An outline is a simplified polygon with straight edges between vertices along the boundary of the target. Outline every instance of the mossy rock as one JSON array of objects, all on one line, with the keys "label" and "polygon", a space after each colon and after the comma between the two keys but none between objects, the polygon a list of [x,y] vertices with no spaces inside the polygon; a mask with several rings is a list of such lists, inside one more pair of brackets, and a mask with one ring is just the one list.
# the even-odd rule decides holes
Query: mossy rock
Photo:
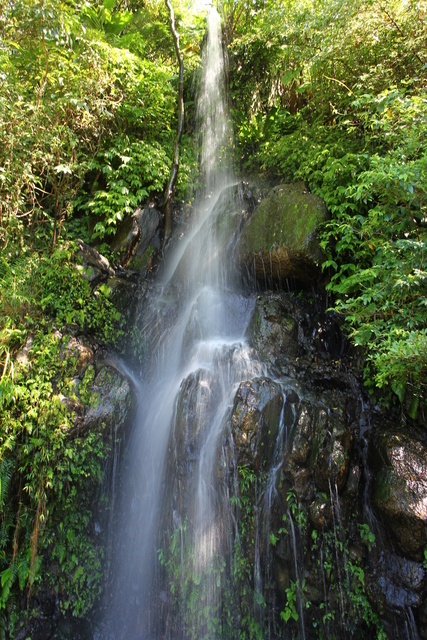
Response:
[{"label": "mossy rock", "polygon": [[303,182],[279,185],[273,188],[257,207],[243,230],[240,238],[239,257],[241,268],[256,278],[257,282],[268,287],[272,285],[282,284],[288,279],[292,278],[303,283],[311,282],[319,276],[323,255],[316,236],[316,231],[319,223],[327,219],[327,212],[323,201],[317,196],[308,192]]}]

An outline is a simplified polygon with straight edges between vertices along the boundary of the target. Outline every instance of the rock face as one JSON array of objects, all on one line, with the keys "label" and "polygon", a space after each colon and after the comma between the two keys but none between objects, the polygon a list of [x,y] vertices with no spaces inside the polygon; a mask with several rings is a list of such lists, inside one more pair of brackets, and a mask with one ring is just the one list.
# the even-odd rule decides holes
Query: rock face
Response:
[{"label": "rock face", "polygon": [[427,544],[427,451],[425,445],[425,437],[416,433],[405,433],[389,427],[389,430],[383,430],[372,438],[370,453],[374,470],[374,479],[372,485],[372,498],[375,509],[396,542],[401,553],[405,556],[422,562]]},{"label": "rock face", "polygon": [[316,229],[318,224],[326,219],[327,215],[325,205],[321,199],[306,190],[304,183],[281,184],[273,188],[259,204],[243,229],[239,246],[239,261],[242,269],[250,275],[254,275],[260,287],[283,286],[288,278],[303,283],[311,282],[320,276],[319,266],[322,260],[322,252],[316,238]]},{"label": "rock face", "polygon": [[[227,542],[245,556],[226,561],[235,573],[228,576],[231,590],[236,573],[242,582],[253,621],[268,619],[269,639],[280,637],[338,637],[399,640],[404,637],[427,639],[427,585],[424,565],[427,542],[427,454],[424,434],[405,431],[369,410],[356,365],[336,317],[325,312],[321,293],[308,302],[288,291],[287,278],[304,285],[318,282],[322,255],[316,239],[316,226],[327,217],[324,205],[301,184],[275,186],[264,199],[260,191],[246,184],[231,188],[213,232],[220,238],[225,260],[235,260],[249,279],[252,315],[245,338],[259,364],[259,372],[235,385],[218,438],[219,458],[213,476],[227,498],[218,517],[220,529],[235,537]],[[187,375],[178,393],[164,484],[173,488],[174,501],[170,513],[164,514],[162,535],[182,510],[191,522],[195,477],[204,434],[215,419],[220,375],[203,367]],[[72,403],[76,417],[75,428],[82,432],[107,425],[107,431],[122,429],[132,413],[131,384],[112,363],[102,361],[90,344],[76,339],[66,347],[78,360],[73,399],[64,397],[64,403]],[[137,211],[114,250],[130,268],[144,273],[146,251],[157,243],[158,221],[156,210]],[[201,339],[197,303],[183,341],[184,350]],[[153,332],[162,332],[164,316],[160,307],[156,323],[141,322]],[[84,400],[84,382],[91,370],[91,404]],[[107,284],[114,279],[105,264],[97,266]],[[179,579],[185,584],[185,562],[179,568]],[[160,598],[163,603],[168,597],[162,589]],[[171,240],[178,246],[182,238]]]},{"label": "rock face", "polygon": [[[316,238],[316,226],[327,217],[324,204],[300,183],[271,188],[266,197],[256,188],[247,184],[230,187],[220,202],[221,212],[211,232],[218,238],[224,260],[237,262],[252,290],[253,310],[247,329],[246,341],[260,364],[259,372],[235,385],[218,440],[218,460],[214,465],[214,480],[227,500],[220,505],[217,519],[229,547],[240,548],[245,555],[245,597],[253,602],[262,595],[266,608],[258,618],[269,617],[269,638],[281,637],[281,618],[286,617],[286,635],[314,640],[320,637],[378,638],[397,640],[408,635],[408,624],[423,639],[427,638],[427,589],[424,556],[427,545],[427,459],[425,438],[419,433],[405,433],[368,410],[355,360],[340,330],[339,318],[325,312],[321,293],[308,302],[288,291],[289,279],[298,285],[319,284],[322,254]],[[165,475],[165,485],[172,488],[174,499],[170,512],[163,514],[162,531],[177,525],[176,513],[188,513],[188,527],[196,516],[192,503],[203,437],[216,417],[220,375],[202,367],[183,379],[178,395]],[[99,370],[91,385],[94,393],[106,394],[101,403],[82,413],[87,429],[102,423],[122,422],[129,413],[129,384],[108,366]],[[144,256],[156,237],[158,221],[154,210],[136,213],[116,250],[130,268],[140,270],[133,258]],[[210,325],[205,317],[201,323],[197,302],[183,339],[184,352],[205,337],[199,327]],[[81,346],[82,368],[93,365],[93,357]],[[183,235],[171,240],[177,247],[182,242],[183,265],[188,249]],[[158,324],[150,324],[150,332],[162,331],[163,309],[159,309]],[[179,267],[170,275],[180,287]],[[147,233],[140,231],[143,219],[147,225]],[[185,583],[185,561],[180,578]]]},{"label": "rock face", "polygon": [[236,393],[231,420],[231,429],[236,447],[239,452],[239,464],[252,468],[256,471],[260,470],[264,461],[272,459],[277,438],[283,401],[282,389],[278,384],[266,378],[259,378],[254,380],[241,383]]},{"label": "rock face", "polygon": [[112,245],[112,249],[122,265],[130,269],[140,273],[150,269],[153,256],[160,247],[159,229],[161,216],[159,212],[153,206],[148,206],[136,209],[131,217],[125,219],[119,228]]},{"label": "rock face", "polygon": [[[198,458],[200,454],[200,444],[201,436],[205,430],[212,412],[215,400],[216,381],[210,371],[204,369],[200,369],[194,373],[191,373],[181,384],[177,401],[176,418],[171,439],[171,452],[168,475],[174,487],[173,492],[178,506],[191,514],[192,506],[189,501],[192,494],[191,488]],[[184,490],[189,486],[189,491]]]},{"label": "rock face", "polygon": [[[364,628],[365,637],[374,637],[382,627],[388,638],[399,638],[406,624],[407,606],[417,610],[418,620],[424,619],[426,578],[422,563],[426,546],[427,458],[424,438],[374,426],[366,432],[362,390],[351,368],[351,357],[341,357],[344,342],[339,343],[337,329],[329,319],[309,309],[292,294],[268,293],[258,296],[248,330],[248,341],[262,361],[267,363],[275,378],[265,377],[242,383],[236,393],[230,419],[236,467],[254,469],[258,479],[257,494],[251,495],[258,512],[263,512],[268,495],[268,526],[263,519],[253,539],[260,539],[262,576],[271,591],[277,589],[277,606],[285,611],[289,603],[282,595],[295,584],[305,584],[297,599],[310,600],[308,615],[316,628],[326,630],[323,609],[335,610],[327,631],[340,637],[351,629],[356,634]],[[299,633],[314,639],[311,627],[299,617]],[[363,581],[358,584],[347,576],[363,575]],[[269,485],[272,477],[276,477],[276,494]],[[274,543],[273,547],[266,542],[267,532]],[[249,546],[246,551],[249,556],[256,551]]]},{"label": "rock face", "polygon": [[267,296],[259,296],[248,330],[248,339],[250,344],[256,351],[260,358],[272,365],[280,366],[280,364],[299,354],[298,334],[298,322],[291,302],[282,295],[278,294],[271,294]]}]

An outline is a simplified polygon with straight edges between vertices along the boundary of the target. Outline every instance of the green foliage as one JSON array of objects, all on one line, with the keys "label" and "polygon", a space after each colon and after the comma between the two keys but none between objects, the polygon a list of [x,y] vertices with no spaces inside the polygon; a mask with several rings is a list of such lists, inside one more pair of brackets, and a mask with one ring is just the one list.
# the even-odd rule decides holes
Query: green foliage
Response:
[{"label": "green foliage", "polygon": [[[385,640],[385,635],[379,615],[372,603],[362,564],[363,554],[352,553],[350,539],[359,550],[361,545],[371,552],[376,543],[375,536],[366,523],[357,523],[351,537],[350,532],[339,524],[336,515],[332,518],[332,525],[319,530],[310,528],[305,506],[298,501],[292,488],[287,495],[287,510],[282,519],[285,525],[280,527],[277,534],[271,533],[270,542],[274,547],[285,540],[289,543],[290,519],[294,522],[297,547],[304,545],[304,554],[312,558],[314,567],[309,576],[304,571],[309,587],[302,575],[290,575],[289,585],[284,590],[284,607],[279,614],[290,634],[297,630],[301,614],[307,609],[306,625],[310,623],[316,636],[320,639],[328,637],[342,637],[343,633],[352,638],[367,637],[367,633],[373,632],[379,640]],[[308,595],[316,584],[322,584],[323,601],[310,601]],[[298,553],[291,543],[290,554]]]},{"label": "green foliage", "polygon": [[1,307],[0,318],[1,334],[4,340],[3,347],[20,344],[28,331],[36,327],[50,327],[52,319],[56,326],[70,325],[82,331],[92,332],[107,343],[115,342],[121,334],[119,327],[120,315],[110,298],[110,293],[106,284],[93,290],[88,280],[83,277],[73,260],[78,248],[71,243],[68,247],[55,250],[50,256],[45,253],[16,253],[9,264],[4,259],[0,268],[0,280],[1,286],[0,297]]},{"label": "green foliage", "polygon": [[131,141],[128,136],[113,139],[113,146],[109,146],[106,150],[97,154],[91,165],[91,170],[103,175],[104,189],[97,188],[97,183],[92,184],[93,196],[89,200],[82,198],[81,210],[88,212],[89,217],[99,221],[94,226],[92,237],[102,239],[107,235],[115,234],[117,224],[127,215],[131,215],[135,209],[145,201],[151,192],[160,193],[169,171],[169,163],[165,150],[160,146],[137,140]]},{"label": "green foliage", "polygon": [[[424,141],[427,132],[425,78],[427,64],[424,43],[426,38],[425,15],[416,4],[396,0],[386,5],[359,0],[344,4],[341,0],[316,2],[314,11],[302,0],[284,4],[272,1],[250,7],[239,3],[224,4],[229,39],[231,92],[236,116],[239,160],[245,170],[265,169],[287,180],[303,180],[324,199],[332,217],[322,230],[322,244],[327,256],[323,267],[332,275],[329,287],[336,310],[344,315],[353,343],[362,347],[366,355],[365,381],[369,389],[387,406],[398,400],[413,419],[419,413],[426,389],[427,357],[425,325],[426,275],[425,267],[427,158]],[[266,41],[265,55],[259,52],[260,43]]]},{"label": "green foliage", "polygon": [[[371,602],[365,579],[365,574],[359,558],[350,553],[349,532],[334,523],[331,529],[320,532],[312,530],[311,551],[318,558],[316,571],[322,576],[325,592],[325,600],[320,606],[321,615],[314,616],[314,611],[310,610],[313,617],[313,626],[318,632],[320,637],[334,629],[338,631],[342,628],[352,637],[361,637],[359,632],[366,633],[366,629],[373,630],[378,640],[385,640],[386,636],[379,616]],[[370,551],[375,545],[375,536],[366,523],[356,523],[361,542]]]},{"label": "green foliage", "polygon": [[177,608],[179,618],[187,636],[191,638],[199,638],[201,633],[206,638],[227,638],[231,632],[231,621],[229,613],[223,611],[220,601],[214,596],[215,592],[219,592],[231,595],[225,560],[217,553],[213,554],[206,563],[199,561],[194,552],[194,543],[185,523],[171,533],[168,550],[160,549],[158,555],[161,565],[166,568],[170,586],[170,590]]},{"label": "green foliage", "polygon": [[297,609],[297,600],[300,589],[297,582],[291,581],[289,587],[285,589],[286,599],[286,603],[285,608],[280,615],[286,624],[290,619],[298,622],[299,616]]},{"label": "green foliage", "polygon": [[[163,2],[122,10],[118,3],[58,2],[51,0],[20,0],[5,3],[1,24],[3,45],[0,52],[0,241],[4,244],[29,227],[34,235],[48,231],[55,244],[62,228],[86,211],[94,215],[94,225],[86,219],[86,238],[90,237],[96,222],[95,238],[113,233],[117,222],[151,193],[162,191],[171,161],[172,133],[175,129],[175,56]],[[198,29],[191,36],[195,21],[185,20],[188,66],[193,69],[199,57],[193,45]]]},{"label": "green foliage", "polygon": [[[1,623],[6,625],[11,638],[26,596],[29,612],[32,596],[51,585],[63,614],[84,617],[100,594],[103,561],[101,545],[94,545],[93,504],[104,472],[110,444],[101,426],[89,434],[81,434],[70,407],[74,401],[90,408],[97,400],[90,391],[95,371],[89,366],[77,376],[75,357],[67,357],[66,334],[90,334],[100,343],[116,345],[121,333],[121,317],[113,303],[109,283],[94,286],[88,280],[71,237],[104,239],[115,232],[118,221],[149,197],[162,191],[169,171],[176,102],[175,54],[163,2],[84,2],[54,2],[50,0],[20,0],[3,2],[0,18],[2,44],[0,51],[0,298],[0,594]],[[200,59],[196,44],[200,34],[201,21],[184,15],[182,23],[187,69],[194,69]],[[182,198],[196,175],[197,157],[189,128],[178,188]],[[185,85],[192,85],[189,73]]]},{"label": "green foliage", "polygon": [[253,559],[255,504],[256,486],[262,479],[258,478],[253,470],[242,465],[238,470],[238,494],[231,497],[231,504],[235,512],[236,519],[239,523],[237,535],[234,540],[232,557],[224,556],[217,550],[205,561],[200,562],[196,551],[197,545],[186,523],[171,533],[168,548],[158,550],[159,562],[166,570],[170,588],[185,635],[191,638],[221,639],[226,640],[237,637],[241,640],[264,640],[267,632],[256,613],[263,610],[266,605],[263,595],[255,588]]},{"label": "green foliage", "polygon": [[[66,394],[70,396],[69,379],[75,372],[76,361],[66,355],[65,345],[59,333],[36,330],[31,345],[31,359],[15,366],[12,373],[4,370],[0,407],[0,432],[1,496],[3,507],[0,540],[2,591],[0,601],[0,607],[9,609],[13,589],[26,590],[28,599],[44,577],[46,553],[51,561],[57,559],[60,569],[60,578],[49,575],[64,610],[70,609],[74,616],[85,615],[100,593],[102,573],[102,550],[95,548],[91,539],[93,501],[103,476],[103,467],[108,448],[101,433],[80,434],[74,425],[72,414],[60,398]],[[3,384],[8,379],[7,389]]]},{"label": "green foliage", "polygon": [[191,201],[195,193],[199,187],[199,173],[198,150],[194,138],[184,134],[182,138],[180,154],[178,178],[175,194],[177,199],[183,201]]},{"label": "green foliage", "polygon": [[[9,243],[8,261],[3,255],[0,264],[0,480],[0,571],[1,579],[0,608],[6,612],[11,636],[20,609],[15,607],[17,593],[26,594],[28,602],[41,586],[51,581],[62,610],[77,616],[85,615],[99,596],[103,571],[102,549],[93,543],[93,503],[104,473],[104,462],[110,446],[101,430],[81,435],[74,425],[72,413],[62,400],[65,396],[77,400],[74,379],[76,375],[76,359],[67,353],[67,341],[60,332],[65,324],[74,331],[93,332],[107,343],[115,341],[120,334],[119,324],[120,316],[110,299],[108,288],[104,285],[94,291],[75,264],[76,247],[72,245],[51,253],[16,249]],[[78,388],[79,402],[90,407],[96,400],[90,390],[94,372],[90,365],[82,375]],[[52,570],[52,561],[58,564],[57,570]]]},{"label": "green foliage", "polygon": [[[427,157],[421,143],[427,131],[423,114],[425,102],[416,96],[406,96],[404,91],[392,89],[371,100],[371,105],[377,112],[368,119],[384,155],[377,152],[366,157],[366,166],[357,176],[357,182],[341,189],[342,200],[336,204],[334,219],[326,225],[324,233],[324,248],[330,250],[330,260],[325,264],[335,269],[329,289],[338,297],[336,309],[344,313],[354,342],[367,350],[366,381],[369,387],[382,389],[382,398],[386,403],[395,393],[401,403],[406,402],[406,408],[411,417],[416,417],[419,398],[424,396],[427,368],[425,314],[427,299],[427,275],[424,263],[425,231],[425,199],[427,179]],[[411,121],[418,123],[415,129],[408,127]]]},{"label": "green foliage", "polygon": [[370,552],[375,547],[376,541],[375,534],[371,530],[368,524],[364,523],[358,523],[357,526],[359,533],[361,541],[364,543]]},{"label": "green foliage", "polygon": [[[86,615],[100,593],[103,561],[101,545],[94,546],[92,509],[110,446],[101,426],[91,434],[81,434],[63,398],[91,407],[97,400],[90,391],[95,371],[89,365],[76,382],[75,358],[66,358],[66,334],[92,334],[98,342],[116,345],[121,333],[121,317],[114,305],[108,282],[93,286],[77,260],[78,248],[69,238],[82,235],[85,240],[106,238],[115,232],[117,222],[152,195],[162,192],[169,170],[176,101],[175,54],[163,2],[92,2],[54,2],[50,0],[20,0],[3,4],[0,19],[2,42],[0,53],[0,293],[0,539],[0,602],[11,637],[25,593],[29,602],[41,585],[52,584],[62,612],[76,616]],[[195,43],[200,34],[200,20],[186,16],[183,40],[189,69],[197,66],[199,55]],[[195,177],[197,160],[189,129],[178,188],[182,198]]]}]

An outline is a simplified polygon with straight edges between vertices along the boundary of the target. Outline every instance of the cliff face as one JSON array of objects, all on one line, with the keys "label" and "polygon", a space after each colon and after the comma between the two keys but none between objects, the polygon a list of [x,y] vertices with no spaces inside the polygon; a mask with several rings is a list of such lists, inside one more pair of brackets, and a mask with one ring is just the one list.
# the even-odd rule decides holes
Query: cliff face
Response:
[{"label": "cliff face", "polygon": [[[262,365],[259,374],[241,382],[234,391],[226,426],[217,445],[217,461],[213,477],[221,495],[230,495],[229,505],[219,507],[225,564],[221,570],[212,559],[211,571],[230,612],[244,629],[248,618],[256,620],[263,638],[324,636],[401,638],[410,624],[425,638],[425,551],[427,536],[425,469],[427,460],[424,435],[416,427],[401,423],[401,418],[372,407],[361,382],[361,354],[347,343],[338,316],[325,310],[319,266],[321,252],[316,240],[315,223],[326,216],[324,206],[298,184],[275,187],[265,196],[252,184],[234,190],[242,211],[240,219],[229,226],[230,241],[222,240],[246,285],[245,294],[253,306],[245,338],[254,358]],[[220,381],[213,372],[201,369],[185,378],[178,394],[167,467],[165,485],[173,488],[174,510],[164,512],[164,528],[182,540],[182,557],[165,560],[167,581],[175,574],[174,594],[167,607],[175,600],[175,618],[181,621],[183,637],[193,637],[197,624],[189,621],[189,599],[202,605],[210,584],[192,576],[191,543],[186,525],[177,528],[177,513],[190,513],[197,463]],[[285,251],[290,270],[285,273],[275,269],[275,256]],[[310,227],[303,220],[307,213]]]}]

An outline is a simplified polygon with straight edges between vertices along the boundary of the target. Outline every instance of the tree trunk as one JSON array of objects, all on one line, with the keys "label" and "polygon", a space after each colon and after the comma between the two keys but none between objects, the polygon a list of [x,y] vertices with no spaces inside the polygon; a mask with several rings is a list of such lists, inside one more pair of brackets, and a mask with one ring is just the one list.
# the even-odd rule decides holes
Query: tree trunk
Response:
[{"label": "tree trunk", "polygon": [[184,116],[183,83],[183,56],[180,49],[179,38],[175,25],[175,18],[173,9],[170,0],[165,0],[165,4],[169,11],[170,27],[174,42],[177,57],[179,65],[179,86],[178,109],[178,129],[173,151],[173,160],[170,178],[166,189],[164,210],[165,216],[165,241],[170,237],[172,230],[172,211],[173,199],[179,167],[179,148],[182,136]]}]

